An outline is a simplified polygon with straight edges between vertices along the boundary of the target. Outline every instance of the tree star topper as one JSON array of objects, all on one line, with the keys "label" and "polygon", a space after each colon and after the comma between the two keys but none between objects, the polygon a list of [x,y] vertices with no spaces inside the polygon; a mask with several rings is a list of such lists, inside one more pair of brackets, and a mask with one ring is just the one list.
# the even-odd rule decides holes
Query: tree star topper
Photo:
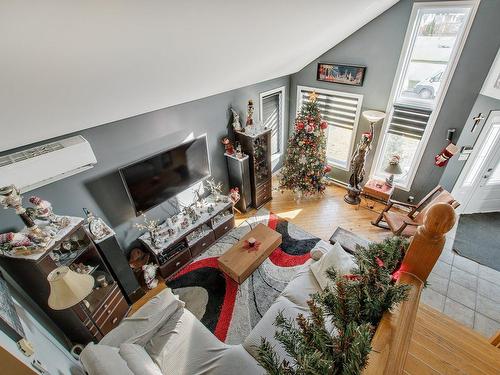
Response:
[{"label": "tree star topper", "polygon": [[309,100],[312,101],[316,101],[318,97],[318,93],[317,95],[314,91],[310,93],[309,96]]}]

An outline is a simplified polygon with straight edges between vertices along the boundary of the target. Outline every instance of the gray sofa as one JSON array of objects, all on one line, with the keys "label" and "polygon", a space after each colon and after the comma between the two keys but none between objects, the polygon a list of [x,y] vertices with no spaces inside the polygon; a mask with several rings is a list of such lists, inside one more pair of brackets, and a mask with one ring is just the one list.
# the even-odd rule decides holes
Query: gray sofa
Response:
[{"label": "gray sofa", "polygon": [[[166,289],[147,303],[131,317],[124,319],[120,325],[103,338],[98,345],[91,344],[85,348],[80,357],[82,363],[90,375],[109,375],[113,374],[127,375],[148,374],[199,375],[197,374],[245,375],[264,374],[265,372],[256,360],[258,347],[263,336],[274,345],[280,359],[289,359],[283,348],[274,338],[276,328],[273,324],[277,313],[282,310],[287,317],[294,318],[300,313],[308,316],[309,310],[306,302],[311,294],[319,291],[321,287],[311,269],[314,260],[309,260],[298,272],[241,345],[228,345],[221,342],[195,317],[184,307],[184,303],[175,297],[170,289]],[[333,247],[323,242],[323,249],[319,249],[312,257],[318,259]]]}]

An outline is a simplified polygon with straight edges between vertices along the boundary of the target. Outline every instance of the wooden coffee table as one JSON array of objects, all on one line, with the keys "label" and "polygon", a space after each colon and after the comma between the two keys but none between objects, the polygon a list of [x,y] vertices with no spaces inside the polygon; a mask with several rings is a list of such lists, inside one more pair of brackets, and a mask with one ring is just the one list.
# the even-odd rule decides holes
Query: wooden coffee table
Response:
[{"label": "wooden coffee table", "polygon": [[[218,258],[218,265],[221,270],[234,280],[240,284],[244,282],[257,268],[282,242],[282,235],[263,224],[259,224],[243,237],[238,243],[234,245],[226,252]],[[246,249],[244,241],[253,236],[260,244],[257,250],[253,248]]]}]

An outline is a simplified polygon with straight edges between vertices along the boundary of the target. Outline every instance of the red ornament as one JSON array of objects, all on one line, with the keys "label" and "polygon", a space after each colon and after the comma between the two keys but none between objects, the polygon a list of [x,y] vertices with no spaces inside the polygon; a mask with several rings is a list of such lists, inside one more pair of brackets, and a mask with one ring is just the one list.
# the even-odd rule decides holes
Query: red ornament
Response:
[{"label": "red ornament", "polygon": [[331,172],[332,168],[330,165],[326,165],[324,169],[324,172],[327,173]]},{"label": "red ornament", "polygon": [[375,257],[375,260],[379,267],[384,267],[384,263],[379,257]]},{"label": "red ornament", "polygon": [[303,122],[298,122],[295,127],[297,131],[299,131],[303,129],[304,129],[305,126]]},{"label": "red ornament", "polygon": [[312,126],[310,122],[305,128],[305,129],[307,133],[311,133],[314,132],[315,128],[315,127],[313,124]]},{"label": "red ornament", "polygon": [[328,123],[324,121],[323,122],[322,121],[320,125],[321,129],[324,129],[322,130],[326,129],[328,127]]},{"label": "red ornament", "polygon": [[343,276],[343,277],[349,280],[359,280],[360,278],[360,276],[358,275],[350,274],[346,274],[344,275]]}]

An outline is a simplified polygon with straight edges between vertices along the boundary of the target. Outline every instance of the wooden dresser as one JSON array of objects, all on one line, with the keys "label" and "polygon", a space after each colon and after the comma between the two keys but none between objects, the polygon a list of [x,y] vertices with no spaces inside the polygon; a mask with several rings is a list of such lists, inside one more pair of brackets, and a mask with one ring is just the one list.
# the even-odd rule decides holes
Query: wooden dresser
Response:
[{"label": "wooden dresser", "polygon": [[243,152],[249,156],[252,194],[252,205],[257,209],[272,199],[272,173],[271,150],[271,129],[267,129],[257,134],[241,132],[235,132],[236,140],[241,144]]},{"label": "wooden dresser", "polygon": [[[72,224],[63,230],[62,234],[55,238],[55,242],[44,253],[22,258],[2,257],[0,262],[3,267],[27,293],[48,315],[73,343],[87,344],[91,341],[97,342],[112,329],[118,325],[129,309],[129,305],[119,287],[87,232],[83,224],[83,220],[78,218],[72,218]],[[52,309],[48,305],[48,299],[50,291],[47,275],[54,269],[60,266],[67,266],[74,270],[80,264],[87,266],[88,273],[97,280],[97,276],[104,276],[107,286],[100,285],[95,281],[93,292],[85,298],[86,304],[80,303],[67,309],[57,311]]]}]

